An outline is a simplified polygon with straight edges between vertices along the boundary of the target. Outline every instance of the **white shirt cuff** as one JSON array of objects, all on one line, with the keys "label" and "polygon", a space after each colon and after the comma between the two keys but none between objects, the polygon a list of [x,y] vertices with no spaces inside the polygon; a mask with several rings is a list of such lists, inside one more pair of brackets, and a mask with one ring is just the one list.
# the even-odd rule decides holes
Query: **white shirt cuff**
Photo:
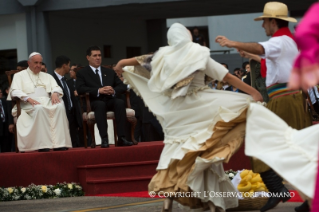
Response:
[{"label": "white shirt cuff", "polygon": [[24,102],[28,102],[27,101],[30,97],[27,96],[27,97],[22,98]]}]

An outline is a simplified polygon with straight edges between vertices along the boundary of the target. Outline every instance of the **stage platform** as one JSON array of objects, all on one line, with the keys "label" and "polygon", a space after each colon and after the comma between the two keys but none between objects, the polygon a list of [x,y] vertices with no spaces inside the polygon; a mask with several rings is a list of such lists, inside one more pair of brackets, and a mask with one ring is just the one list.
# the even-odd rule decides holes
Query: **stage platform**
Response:
[{"label": "stage platform", "polygon": [[[153,142],[141,142],[137,145],[129,147],[116,147],[112,145],[108,148],[100,148],[98,145],[96,149],[88,148],[73,148],[66,151],[35,152],[17,153],[0,153],[0,187],[21,186],[27,186],[33,183],[37,185],[47,184],[45,185],[55,184],[59,182],[77,182],[81,184],[87,195],[117,193],[140,191],[145,191],[152,176],[156,173],[156,169],[159,158],[164,145],[162,141],[155,141]],[[236,154],[231,158],[230,163],[224,165],[225,170],[231,169],[235,170],[244,169],[250,169],[250,159],[244,155],[244,147],[242,146]]]}]

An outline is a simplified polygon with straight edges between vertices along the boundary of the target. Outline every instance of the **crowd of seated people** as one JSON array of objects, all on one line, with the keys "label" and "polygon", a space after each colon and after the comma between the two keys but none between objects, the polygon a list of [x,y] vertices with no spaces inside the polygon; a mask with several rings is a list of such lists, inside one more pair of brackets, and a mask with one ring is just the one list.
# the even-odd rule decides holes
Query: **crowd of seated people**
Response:
[{"label": "crowd of seated people", "polygon": [[[123,77],[114,72],[111,65],[108,69],[102,66],[101,51],[96,45],[88,48],[86,56],[88,62],[87,66],[75,72],[75,70],[79,65],[72,63],[68,57],[62,55],[57,57],[55,61],[55,68],[52,74],[49,73],[40,53],[36,52],[31,53],[28,60],[18,62],[16,69],[18,72],[11,76],[12,80],[11,88],[8,86],[0,90],[0,152],[15,152],[14,131],[15,126],[17,131],[18,148],[20,152],[35,151],[43,152],[56,151],[65,151],[71,148],[84,146],[84,138],[82,112],[86,110],[86,103],[81,106],[80,96],[86,93],[90,93],[90,102],[92,109],[95,113],[97,127],[100,128],[101,144],[101,148],[108,148],[109,144],[107,130],[102,130],[107,128],[106,111],[114,111],[116,118],[118,141],[118,146],[132,146],[130,135],[130,124],[126,119],[125,100],[124,94],[127,90],[130,94],[130,105],[135,112],[135,116],[137,120],[134,137],[138,142],[148,141],[164,140],[164,135],[162,129],[157,120],[144,104],[142,99],[139,97],[123,83]],[[17,106],[12,107],[12,100],[15,98],[20,99],[21,113],[15,124],[13,119],[17,116]],[[87,135],[88,146],[90,144],[92,135],[88,130]],[[24,127],[27,122],[30,122],[28,130]],[[37,130],[41,126],[42,131]],[[65,78],[69,75],[68,79]]]},{"label": "crowd of seated people", "polygon": [[[242,91],[232,85],[229,84],[225,81],[219,81],[206,77],[206,82],[210,88],[218,90],[222,90],[234,92],[242,92]],[[246,84],[251,85],[250,69],[250,65],[249,62],[245,62],[242,64],[242,68],[235,68],[233,72],[233,75],[237,77],[246,83]],[[225,68],[229,69],[227,64],[225,63],[221,63]]]}]

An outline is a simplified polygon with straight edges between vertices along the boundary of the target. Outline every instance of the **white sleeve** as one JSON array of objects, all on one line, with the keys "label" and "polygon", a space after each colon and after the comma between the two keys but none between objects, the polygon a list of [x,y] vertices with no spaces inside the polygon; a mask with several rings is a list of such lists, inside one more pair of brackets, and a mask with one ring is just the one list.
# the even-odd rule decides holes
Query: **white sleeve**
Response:
[{"label": "white sleeve", "polygon": [[207,63],[205,73],[208,76],[214,79],[215,80],[222,81],[227,73],[228,73],[228,70],[222,65],[214,60],[210,58]]},{"label": "white sleeve", "polygon": [[274,60],[274,59],[278,58],[281,54],[282,45],[282,41],[281,41],[280,37],[274,37],[265,42],[259,42],[259,44],[263,46],[265,53],[266,54],[260,56],[264,56],[266,58]]},{"label": "white sleeve", "polygon": [[60,86],[56,86],[58,87],[54,87],[52,90],[52,93],[58,93],[60,97],[63,97],[63,92]]},{"label": "white sleeve", "polygon": [[29,98],[27,94],[20,90],[16,89],[12,91],[11,92],[11,98],[16,97],[17,97],[22,100],[25,101]]},{"label": "white sleeve", "polygon": [[9,94],[7,100],[12,100],[13,97],[16,97],[24,101],[26,101],[28,99],[28,95],[24,92],[22,91],[23,89],[23,87],[21,86],[23,82],[23,77],[22,79],[21,74],[17,73],[14,77],[11,85],[10,88]]},{"label": "white sleeve", "polygon": [[49,75],[50,79],[51,89],[51,94],[56,93],[58,93],[60,97],[63,97],[63,92],[62,88],[58,85],[56,81],[53,77],[54,76]]}]

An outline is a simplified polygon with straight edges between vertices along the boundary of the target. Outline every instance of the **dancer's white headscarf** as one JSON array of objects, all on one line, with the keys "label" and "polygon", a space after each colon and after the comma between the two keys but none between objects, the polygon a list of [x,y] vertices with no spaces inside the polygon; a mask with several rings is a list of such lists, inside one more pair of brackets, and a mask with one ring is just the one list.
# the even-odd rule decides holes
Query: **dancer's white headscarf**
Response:
[{"label": "dancer's white headscarf", "polygon": [[177,83],[184,79],[193,73],[198,70],[205,70],[207,62],[210,57],[210,53],[208,48],[204,47],[192,42],[192,38],[190,33],[183,24],[175,23],[169,29],[167,34],[168,42],[169,46],[161,47],[155,54],[151,63],[152,68],[151,77],[148,83],[149,89],[154,92],[162,92],[173,87]]}]

